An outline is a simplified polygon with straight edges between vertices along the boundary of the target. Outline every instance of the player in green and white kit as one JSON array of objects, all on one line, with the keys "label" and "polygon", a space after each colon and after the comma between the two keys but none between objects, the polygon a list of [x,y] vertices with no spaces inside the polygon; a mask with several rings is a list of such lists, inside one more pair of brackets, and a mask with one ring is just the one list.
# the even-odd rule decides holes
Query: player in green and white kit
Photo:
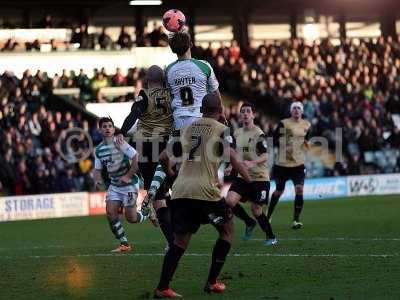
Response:
[{"label": "player in green and white kit", "polygon": [[169,45],[173,53],[177,55],[176,61],[167,66],[165,73],[167,85],[171,90],[173,115],[174,121],[174,129],[179,130],[187,126],[202,117],[200,110],[204,96],[210,93],[216,93],[221,102],[221,97],[218,89],[219,85],[218,81],[212,68],[208,62],[203,60],[199,60],[192,58],[190,49],[192,44],[189,33],[184,31],[173,34],[169,40]]},{"label": "player in green and white kit", "polygon": [[109,178],[111,182],[107,190],[106,205],[107,218],[114,236],[120,241],[120,245],[111,252],[124,252],[131,251],[132,247],[129,243],[119,216],[120,209],[124,208],[126,220],[131,223],[136,223],[143,222],[147,217],[137,211],[136,201],[138,196],[139,186],[139,179],[136,173],[138,169],[138,156],[136,150],[124,141],[116,142],[114,137],[115,129],[114,124],[111,118],[101,118],[99,121],[99,127],[104,140],[95,148],[95,169],[94,173],[96,189],[99,189],[103,182],[101,174],[102,167],[106,167]]},{"label": "player in green and white kit", "polygon": [[[194,59],[191,55],[191,48],[192,44],[189,32],[182,31],[173,34],[169,39],[170,50],[178,56],[176,61],[167,66],[165,73],[167,87],[170,88],[172,97],[172,105],[174,124],[174,132],[171,137],[179,141],[179,131],[202,117],[202,114],[200,110],[204,96],[211,93],[216,94],[221,103],[221,96],[218,88],[219,84],[211,65],[207,61]],[[148,203],[149,199],[153,199],[158,188],[166,178],[165,173],[159,165],[155,175],[148,191],[148,196],[144,203]]]}]

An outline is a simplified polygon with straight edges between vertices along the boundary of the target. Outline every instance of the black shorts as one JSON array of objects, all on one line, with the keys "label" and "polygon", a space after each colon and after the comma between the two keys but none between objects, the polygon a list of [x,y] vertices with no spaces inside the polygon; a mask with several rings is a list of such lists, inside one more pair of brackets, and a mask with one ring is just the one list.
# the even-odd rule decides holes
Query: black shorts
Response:
[{"label": "black shorts", "polygon": [[241,202],[245,202],[248,200],[254,203],[256,203],[261,205],[268,204],[270,185],[270,181],[260,181],[246,182],[243,178],[237,177],[235,179],[230,187],[229,191],[233,191],[237,193],[242,197]]},{"label": "black shorts", "polygon": [[304,185],[304,183],[306,172],[305,166],[303,165],[298,166],[294,167],[285,167],[277,165],[274,165],[273,170],[273,178],[275,179],[276,185],[276,190],[281,191],[283,191],[285,187],[286,181],[291,180],[292,180],[294,186],[300,185]]},{"label": "black shorts", "polygon": [[171,209],[172,224],[174,233],[182,234],[187,233],[196,233],[201,225],[210,223],[210,215],[213,214],[217,216],[223,216],[226,221],[232,218],[232,214],[229,209],[225,206],[221,204],[221,201],[208,201],[189,199],[174,199],[169,202],[169,206]]},{"label": "black shorts", "polygon": [[[133,147],[138,151],[139,155],[139,161],[138,165],[139,167],[139,171],[143,179],[144,183],[144,189],[147,190],[149,189],[153,178],[155,173],[156,168],[159,163],[159,156],[166,147],[168,139],[168,137],[164,137],[157,141],[153,141],[143,140],[139,146],[139,142],[134,142]],[[163,183],[158,190],[155,199],[157,200],[162,199],[166,199],[168,196],[169,187],[167,184]],[[153,151],[153,143],[155,146]]]}]

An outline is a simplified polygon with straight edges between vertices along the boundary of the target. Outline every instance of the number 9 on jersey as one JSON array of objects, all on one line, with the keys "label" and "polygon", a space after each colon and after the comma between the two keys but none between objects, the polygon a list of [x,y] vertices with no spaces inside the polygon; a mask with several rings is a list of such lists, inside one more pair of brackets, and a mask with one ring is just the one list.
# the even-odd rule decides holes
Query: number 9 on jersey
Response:
[{"label": "number 9 on jersey", "polygon": [[182,106],[190,106],[194,104],[194,100],[193,93],[192,89],[188,86],[186,86],[181,88],[180,89],[180,95],[182,102]]}]

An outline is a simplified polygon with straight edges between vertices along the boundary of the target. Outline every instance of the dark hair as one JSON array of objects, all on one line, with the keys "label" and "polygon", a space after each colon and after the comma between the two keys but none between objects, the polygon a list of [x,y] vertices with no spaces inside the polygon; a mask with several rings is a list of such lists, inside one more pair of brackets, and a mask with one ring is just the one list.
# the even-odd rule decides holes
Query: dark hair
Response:
[{"label": "dark hair", "polygon": [[206,114],[213,114],[222,112],[222,110],[221,101],[216,93],[209,93],[204,96],[202,100],[202,105],[200,109],[201,113]]},{"label": "dark hair", "polygon": [[111,122],[113,126],[114,127],[115,127],[114,123],[111,117],[102,117],[101,119],[100,117],[98,124],[99,124],[99,128],[101,128],[103,124],[104,123]]},{"label": "dark hair", "polygon": [[250,107],[253,113],[255,113],[255,108],[253,104],[249,102],[245,102],[241,105],[240,110],[241,112],[242,108],[246,107]]},{"label": "dark hair", "polygon": [[177,55],[181,56],[187,52],[191,45],[191,39],[189,33],[185,32],[177,32],[172,35],[169,39],[169,45],[173,53],[177,54]]}]

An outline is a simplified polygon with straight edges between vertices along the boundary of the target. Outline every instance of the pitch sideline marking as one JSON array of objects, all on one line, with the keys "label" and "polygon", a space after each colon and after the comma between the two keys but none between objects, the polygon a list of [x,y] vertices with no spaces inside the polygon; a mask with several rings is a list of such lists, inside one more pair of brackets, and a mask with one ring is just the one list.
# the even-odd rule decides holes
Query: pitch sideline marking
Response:
[{"label": "pitch sideline marking", "polygon": [[[278,238],[279,241],[328,241],[326,242],[333,241],[364,241],[368,242],[370,241],[374,242],[375,241],[400,241],[400,238],[352,238],[348,237],[326,238],[322,237],[308,238]],[[0,251],[15,250],[35,250],[57,248],[64,249],[71,248],[75,248],[75,246],[57,245],[47,245],[43,246],[21,247],[16,248],[14,247],[0,247]],[[135,241],[134,244],[162,244],[164,241]],[[263,241],[266,239],[253,238],[249,241]],[[93,247],[105,247],[105,243],[100,245],[93,245]],[[214,242],[216,239],[207,239],[206,242]]]},{"label": "pitch sideline marking", "polygon": [[[333,238],[326,238],[322,237],[310,238],[279,238],[278,236],[278,240],[287,241],[400,241],[400,238],[349,238],[345,237]],[[249,239],[252,240],[259,241],[263,241],[266,239]]]},{"label": "pitch sideline marking", "polygon": [[[307,254],[285,253],[234,253],[229,255],[235,257],[298,257],[364,257],[370,257],[383,258],[400,257],[399,253],[387,254]],[[122,254],[102,253],[95,253],[93,254],[87,254],[65,255],[40,255],[18,256],[21,258],[41,259],[52,258],[68,258],[91,257],[131,257],[160,256],[164,256],[166,253],[126,253]],[[204,253],[186,253],[185,256],[200,257],[210,257],[212,254]],[[14,259],[17,257],[9,256],[0,256],[0,258],[7,259]]]}]

